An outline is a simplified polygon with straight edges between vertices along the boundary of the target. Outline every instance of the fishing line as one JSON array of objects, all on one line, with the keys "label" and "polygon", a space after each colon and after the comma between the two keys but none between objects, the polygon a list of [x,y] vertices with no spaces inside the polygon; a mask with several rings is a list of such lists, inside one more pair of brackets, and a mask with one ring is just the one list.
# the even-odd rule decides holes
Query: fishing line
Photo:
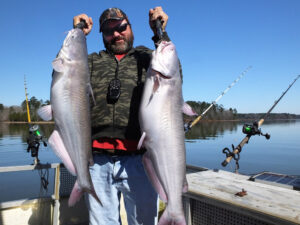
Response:
[{"label": "fishing line", "polygon": [[49,179],[49,169],[47,168],[45,169],[41,169],[38,171],[40,178],[41,181],[40,186],[40,196],[38,197],[41,197],[41,195],[44,195],[42,194],[43,192],[44,189],[47,194],[48,189]]},{"label": "fishing line", "polygon": [[252,66],[248,66],[250,67],[247,67],[245,71],[244,71],[228,86],[221,94],[221,95],[216,98],[216,100],[211,103],[208,108],[203,111],[202,114],[195,119],[189,122],[184,124],[184,128],[185,132],[189,131],[194,125],[198,123],[209,110],[227,93],[242,77],[252,68]]},{"label": "fishing line", "polygon": [[[37,168],[40,179],[40,190],[39,192],[37,204],[34,209],[34,214],[41,216],[41,218],[47,217],[49,213],[47,205],[44,200],[47,197],[49,180],[49,168],[47,163],[45,169],[41,168]],[[42,166],[40,163],[37,167]]]}]

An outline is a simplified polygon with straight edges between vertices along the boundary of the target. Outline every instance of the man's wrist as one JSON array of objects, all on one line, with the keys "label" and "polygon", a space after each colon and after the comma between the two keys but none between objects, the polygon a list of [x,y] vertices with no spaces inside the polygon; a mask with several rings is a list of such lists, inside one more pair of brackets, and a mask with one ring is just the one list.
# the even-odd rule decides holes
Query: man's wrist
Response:
[{"label": "man's wrist", "polygon": [[158,35],[153,36],[152,39],[156,45],[157,44],[158,44],[162,41],[170,41],[170,39],[166,31],[164,31],[162,37],[162,39],[159,39]]}]

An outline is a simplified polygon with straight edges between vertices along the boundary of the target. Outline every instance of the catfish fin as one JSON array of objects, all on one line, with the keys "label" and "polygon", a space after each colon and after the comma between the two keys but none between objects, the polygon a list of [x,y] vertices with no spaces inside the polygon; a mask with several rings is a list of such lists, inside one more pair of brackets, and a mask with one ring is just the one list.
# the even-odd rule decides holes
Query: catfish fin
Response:
[{"label": "catfish fin", "polygon": [[146,134],[144,131],[140,139],[138,144],[137,149],[140,150],[143,145],[144,140],[146,136]]},{"label": "catfish fin", "polygon": [[80,184],[79,186],[77,179],[76,181],[71,192],[68,202],[68,206],[71,207],[75,205],[81,198],[83,194],[85,191],[92,195],[101,206],[102,204],[95,191],[93,190],[85,190],[80,188]]},{"label": "catfish fin", "polygon": [[183,113],[189,116],[197,116],[198,114],[194,111],[190,105],[185,102],[184,101],[182,108]]},{"label": "catfish fin", "polygon": [[159,89],[160,85],[160,83],[159,78],[160,78],[158,74],[157,73],[154,77],[154,81],[153,92],[154,93]]},{"label": "catfish fin", "polygon": [[52,119],[52,109],[51,105],[47,105],[45,106],[44,106],[40,108],[39,108],[37,112],[40,117],[45,121],[48,121]]},{"label": "catfish fin", "polygon": [[73,176],[76,176],[76,170],[72,161],[67,151],[60,135],[57,130],[54,130],[50,137],[49,136],[48,142],[50,146],[53,150],[56,155],[61,159],[65,166],[68,170]]},{"label": "catfish fin", "polygon": [[96,103],[92,88],[91,84],[89,82],[88,86],[88,90],[89,94],[92,98],[94,105],[96,105]]},{"label": "catfish fin", "polygon": [[162,215],[157,225],[171,225],[169,224],[176,225],[186,225],[185,217],[184,214],[180,214],[172,215],[168,210],[168,206],[167,206]]},{"label": "catfish fin", "polygon": [[71,192],[68,202],[68,206],[71,207],[75,205],[81,198],[83,194],[83,192],[80,188],[78,184],[78,183],[77,179],[76,181]]},{"label": "catfish fin", "polygon": [[149,179],[152,185],[158,194],[161,200],[165,203],[167,202],[167,196],[165,191],[157,175],[152,162],[148,153],[147,152],[143,155],[142,162],[143,160],[143,164]]},{"label": "catfish fin", "polygon": [[60,57],[57,58],[52,61],[52,66],[54,70],[58,72],[63,72],[64,70],[64,66],[65,68],[64,63],[64,59]]},{"label": "catfish fin", "polygon": [[188,184],[186,176],[184,177],[183,188],[183,193],[187,193],[188,189]]}]

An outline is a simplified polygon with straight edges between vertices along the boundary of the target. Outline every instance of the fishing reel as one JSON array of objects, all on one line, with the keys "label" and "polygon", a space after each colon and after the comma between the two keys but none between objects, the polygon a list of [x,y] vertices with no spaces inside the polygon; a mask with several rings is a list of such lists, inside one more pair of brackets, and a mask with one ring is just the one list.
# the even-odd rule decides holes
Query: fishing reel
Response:
[{"label": "fishing reel", "polygon": [[254,122],[253,124],[244,124],[242,130],[243,133],[247,135],[240,144],[236,147],[232,144],[232,150],[228,149],[230,148],[225,148],[221,151],[226,155],[226,160],[223,161],[222,164],[223,167],[227,166],[228,162],[232,159],[231,158],[235,160],[236,164],[235,172],[236,171],[239,169],[239,164],[240,154],[244,145],[244,144],[248,143],[249,140],[251,136],[256,135],[260,135],[265,136],[266,139],[270,139],[270,135],[268,133],[264,134],[262,133],[260,128],[258,128],[258,122]]},{"label": "fishing reel", "polygon": [[226,166],[233,158],[236,162],[236,173],[239,167],[238,161],[240,157],[239,155],[241,151],[243,146],[248,143],[249,139],[254,135],[260,135],[265,136],[266,139],[270,139],[270,134],[266,133],[264,135],[258,127],[264,122],[264,118],[270,114],[270,113],[273,109],[287,92],[300,76],[299,74],[296,79],[289,86],[286,90],[280,97],[269,110],[263,117],[259,122],[255,122],[252,124],[244,124],[242,132],[247,135],[246,136],[240,143],[236,148],[232,144],[232,151],[230,151],[228,147],[223,149],[223,153],[226,154],[226,158],[222,164],[222,166]]},{"label": "fishing reel", "polygon": [[27,139],[27,145],[28,143],[27,152],[31,152],[31,156],[34,157],[35,157],[35,164],[38,163],[39,163],[38,154],[39,149],[40,145],[40,141],[42,141],[44,146],[45,146],[46,148],[47,144],[43,138],[43,137],[40,131],[39,130],[39,126],[37,125],[32,125],[34,126],[30,126],[29,131],[29,135]]},{"label": "fishing reel", "polygon": [[34,125],[29,128],[29,132],[30,134],[34,134],[36,137],[41,138],[42,136],[39,130],[39,126],[38,125]]},{"label": "fishing reel", "polygon": [[262,133],[260,128],[258,128],[258,124],[259,123],[255,122],[252,124],[244,124],[242,130],[243,133],[250,136],[256,135],[260,135],[265,136],[265,137],[267,140],[270,139],[270,134],[267,133],[265,134]]}]

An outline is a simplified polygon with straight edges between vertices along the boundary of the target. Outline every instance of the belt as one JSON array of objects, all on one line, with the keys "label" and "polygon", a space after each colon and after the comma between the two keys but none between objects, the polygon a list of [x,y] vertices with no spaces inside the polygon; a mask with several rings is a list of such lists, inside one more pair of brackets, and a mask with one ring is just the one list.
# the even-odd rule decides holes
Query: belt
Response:
[{"label": "belt", "polygon": [[142,149],[134,151],[129,151],[113,149],[103,149],[93,148],[93,154],[103,154],[113,156],[124,156],[137,155],[141,155],[145,153],[146,151],[146,149]]}]

